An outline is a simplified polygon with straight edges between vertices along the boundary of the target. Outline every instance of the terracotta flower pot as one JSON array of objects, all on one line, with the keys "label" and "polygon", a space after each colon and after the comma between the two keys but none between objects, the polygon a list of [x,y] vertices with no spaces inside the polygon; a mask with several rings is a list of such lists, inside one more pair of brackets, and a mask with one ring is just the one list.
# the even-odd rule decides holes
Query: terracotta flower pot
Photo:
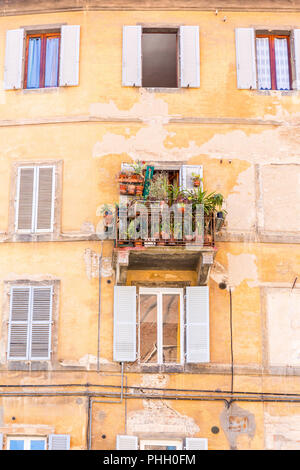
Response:
[{"label": "terracotta flower pot", "polygon": [[136,186],[132,184],[129,184],[127,188],[127,192],[128,194],[133,195],[135,194]]},{"label": "terracotta flower pot", "polygon": [[195,179],[193,182],[194,187],[199,187],[200,185],[200,180],[199,179]]}]

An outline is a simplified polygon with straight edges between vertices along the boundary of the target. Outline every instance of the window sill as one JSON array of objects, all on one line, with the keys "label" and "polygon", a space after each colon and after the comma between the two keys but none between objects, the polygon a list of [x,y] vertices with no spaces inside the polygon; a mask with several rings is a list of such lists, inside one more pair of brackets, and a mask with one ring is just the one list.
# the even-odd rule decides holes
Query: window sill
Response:
[{"label": "window sill", "polygon": [[299,91],[299,90],[257,90],[249,90],[251,91],[255,94],[266,96],[293,96],[298,95]]},{"label": "window sill", "polygon": [[178,93],[182,91],[182,88],[178,87],[177,88],[173,88],[153,87],[140,87],[150,93]]},{"label": "window sill", "polygon": [[54,87],[36,88],[23,88],[22,91],[24,94],[31,93],[50,93],[57,92],[59,91],[61,87],[57,86],[59,87]]}]

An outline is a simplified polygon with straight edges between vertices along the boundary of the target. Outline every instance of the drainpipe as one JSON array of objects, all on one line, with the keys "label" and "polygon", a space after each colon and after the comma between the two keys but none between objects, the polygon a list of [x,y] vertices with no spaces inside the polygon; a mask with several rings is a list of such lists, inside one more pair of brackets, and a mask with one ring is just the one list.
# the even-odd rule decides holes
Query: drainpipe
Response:
[{"label": "drainpipe", "polygon": [[97,372],[100,372],[100,336],[101,316],[101,282],[102,278],[101,274],[102,268],[102,264],[103,244],[103,240],[101,240],[101,253],[99,257],[99,264],[98,271],[99,269],[98,275],[99,273],[98,294],[98,329],[97,350]]}]

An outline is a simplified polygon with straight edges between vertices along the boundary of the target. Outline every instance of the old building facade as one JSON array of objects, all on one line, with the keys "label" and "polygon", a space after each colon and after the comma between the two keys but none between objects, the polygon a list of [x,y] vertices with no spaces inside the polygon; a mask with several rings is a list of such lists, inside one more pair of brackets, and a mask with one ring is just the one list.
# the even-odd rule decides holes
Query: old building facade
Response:
[{"label": "old building facade", "polygon": [[[2,449],[300,449],[300,299],[299,278],[300,256],[300,167],[299,163],[300,71],[300,7],[297,1],[274,0],[220,1],[167,0],[140,2],[135,0],[0,1],[0,192],[0,305],[0,445]],[[148,174],[164,175],[183,189],[193,191],[192,177],[199,173],[204,190],[224,195],[225,224],[218,230],[216,217],[204,222],[204,245],[191,238],[179,243],[160,239],[153,234],[141,243],[122,241],[118,229],[110,231],[116,218],[111,208],[118,204],[118,225],[122,208],[132,197],[120,195],[119,173],[141,160]]]}]

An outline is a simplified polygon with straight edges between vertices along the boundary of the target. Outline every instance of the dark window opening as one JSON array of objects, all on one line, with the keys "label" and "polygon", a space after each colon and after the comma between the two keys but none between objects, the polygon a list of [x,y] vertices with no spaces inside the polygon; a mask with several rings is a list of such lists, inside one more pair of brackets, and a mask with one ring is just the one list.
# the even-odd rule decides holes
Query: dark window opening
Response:
[{"label": "dark window opening", "polygon": [[142,87],[158,87],[175,88],[178,86],[177,73],[177,32],[164,32],[160,33],[156,32],[143,32],[142,37]]}]

